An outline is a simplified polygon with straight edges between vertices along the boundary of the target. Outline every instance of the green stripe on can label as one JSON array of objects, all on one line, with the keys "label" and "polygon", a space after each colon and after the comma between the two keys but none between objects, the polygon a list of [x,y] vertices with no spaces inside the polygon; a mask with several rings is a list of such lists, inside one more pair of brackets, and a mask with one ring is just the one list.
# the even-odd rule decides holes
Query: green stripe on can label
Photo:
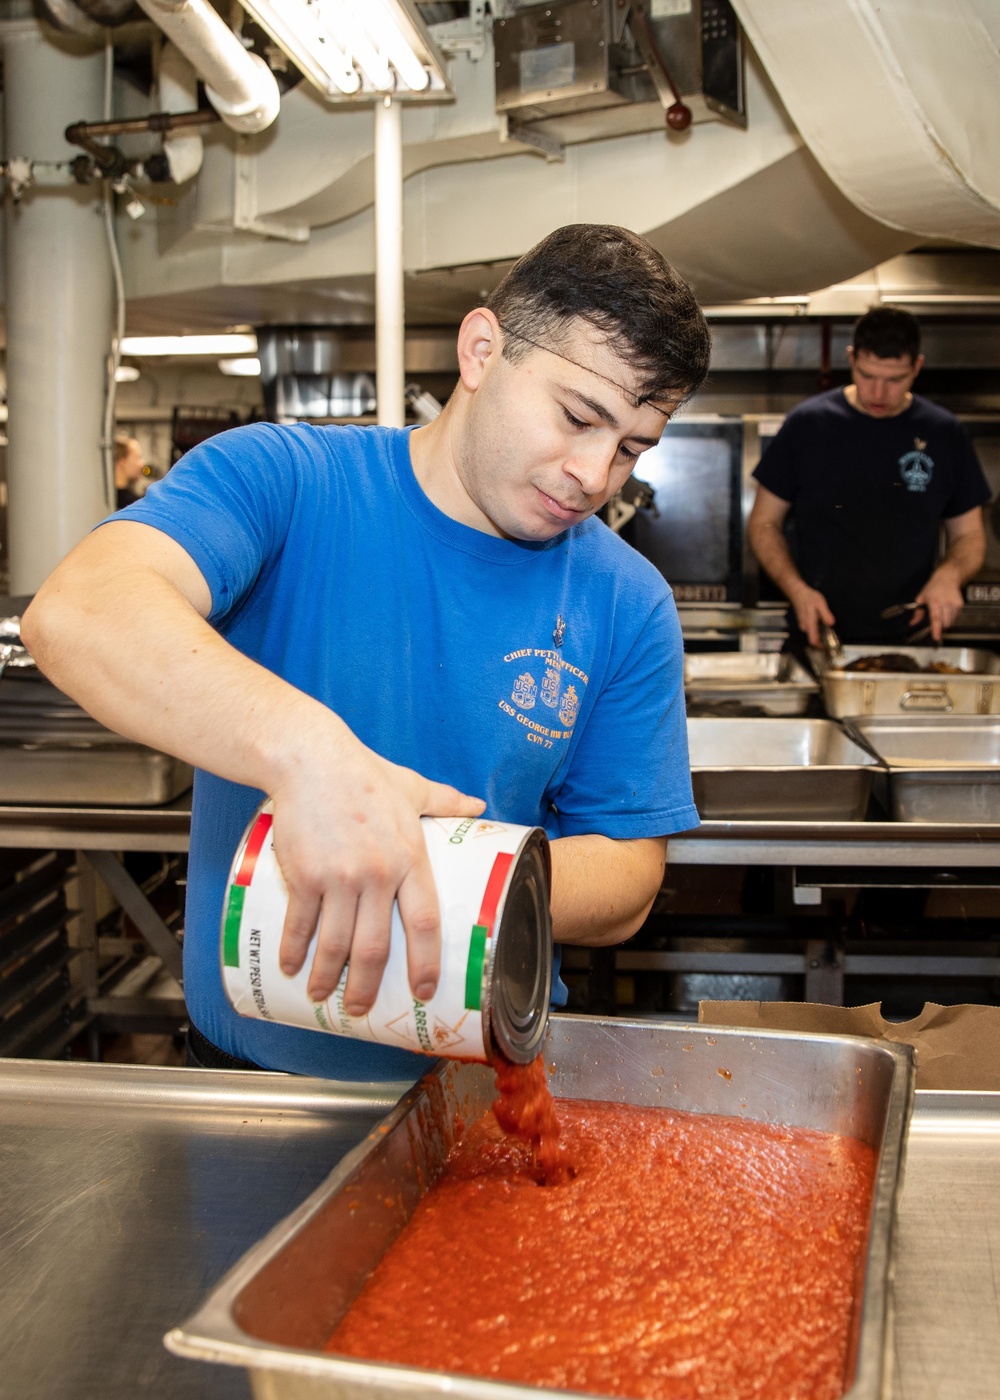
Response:
[{"label": "green stripe on can label", "polygon": [[485,925],[478,924],[473,926],[467,968],[464,1007],[469,1010],[481,1010],[482,981],[488,931]]},{"label": "green stripe on can label", "polygon": [[239,967],[239,939],[246,888],[235,884],[230,887],[225,918],[223,942],[223,964],[228,967]]}]

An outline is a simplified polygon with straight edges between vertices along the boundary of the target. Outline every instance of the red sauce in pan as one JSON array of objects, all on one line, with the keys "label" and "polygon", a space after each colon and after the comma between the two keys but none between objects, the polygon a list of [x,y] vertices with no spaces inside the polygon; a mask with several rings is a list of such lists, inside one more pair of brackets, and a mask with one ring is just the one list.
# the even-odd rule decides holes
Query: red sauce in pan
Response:
[{"label": "red sauce in pan", "polygon": [[492,1113],[471,1124],[445,1168],[328,1343],[328,1350],[359,1357],[556,1388],[661,1400],[835,1400],[844,1391],[851,1318],[865,1244],[874,1166],[873,1151],[854,1139],[733,1119],[585,1101],[559,1101],[559,1146],[574,1172],[556,1169],[557,1184],[539,1185],[539,1144],[505,1135]]}]

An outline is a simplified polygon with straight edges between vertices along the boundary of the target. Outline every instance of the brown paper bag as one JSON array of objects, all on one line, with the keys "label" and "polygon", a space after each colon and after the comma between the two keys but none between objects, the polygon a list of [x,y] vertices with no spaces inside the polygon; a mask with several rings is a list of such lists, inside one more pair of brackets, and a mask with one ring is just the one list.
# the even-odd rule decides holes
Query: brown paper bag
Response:
[{"label": "brown paper bag", "polygon": [[704,1001],[699,1004],[699,1023],[801,1032],[861,1035],[914,1046],[918,1089],[1000,1091],[1000,1007],[973,1005],[943,1006],[927,1002],[919,1015],[904,1024],[885,1020],[879,1003],[849,1008],[810,1003],[742,1001]]}]

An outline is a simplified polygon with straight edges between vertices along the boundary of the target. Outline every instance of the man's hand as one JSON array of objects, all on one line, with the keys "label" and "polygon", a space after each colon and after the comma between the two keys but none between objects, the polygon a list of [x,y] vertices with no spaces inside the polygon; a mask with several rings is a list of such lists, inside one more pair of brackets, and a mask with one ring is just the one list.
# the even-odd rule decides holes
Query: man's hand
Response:
[{"label": "man's hand", "polygon": [[910,626],[916,628],[927,618],[933,640],[940,643],[944,630],[951,626],[964,604],[961,588],[961,574],[952,564],[944,562],[931,576],[927,583],[914,600],[923,605],[914,612]]},{"label": "man's hand", "polygon": [[794,609],[799,626],[806,635],[811,646],[818,648],[821,646],[820,625],[834,626],[835,618],[823,594],[801,582],[792,588],[788,595]]},{"label": "man's hand", "polygon": [[393,903],[397,900],[406,935],[409,984],[415,998],[426,1002],[436,991],[440,965],[440,916],[437,895],[420,823],[420,816],[479,816],[486,803],[381,758],[343,730],[316,737],[324,747],[304,744],[273,792],[275,851],[289,890],[289,903],[280,946],[280,966],[290,977],[301,970],[318,923],[318,936],[308,983],[310,998],[323,1001],[335,990],[344,967],[349,962],[344,1002],[349,1015],[363,1016],[374,1004],[389,952]]}]

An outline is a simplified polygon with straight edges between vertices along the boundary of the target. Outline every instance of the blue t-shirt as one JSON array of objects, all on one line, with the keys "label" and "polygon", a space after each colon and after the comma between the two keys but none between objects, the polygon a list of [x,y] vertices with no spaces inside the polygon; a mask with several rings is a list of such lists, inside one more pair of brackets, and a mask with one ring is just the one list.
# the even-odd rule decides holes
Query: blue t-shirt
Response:
[{"label": "blue t-shirt", "polygon": [[[138,503],[114,517],[152,525],[177,541],[199,566],[212,595],[211,623],[232,646],[335,711],[364,744],[387,759],[486,800],[488,818],[544,826],[551,836],[596,833],[620,839],[663,835],[697,826],[687,755],[680,628],[670,591],[659,572],[594,518],[539,544],[493,537],[451,519],[432,504],[413,475],[406,430],[258,424],[223,433],[194,449]],[[199,771],[195,781],[184,950],[186,1002],[194,1025],[222,1050],[265,1066],[336,1078],[377,1080],[418,1076],[427,1062],[410,1052],[239,1017],[226,1000],[220,975],[219,922],[230,863],[262,793]]]}]

